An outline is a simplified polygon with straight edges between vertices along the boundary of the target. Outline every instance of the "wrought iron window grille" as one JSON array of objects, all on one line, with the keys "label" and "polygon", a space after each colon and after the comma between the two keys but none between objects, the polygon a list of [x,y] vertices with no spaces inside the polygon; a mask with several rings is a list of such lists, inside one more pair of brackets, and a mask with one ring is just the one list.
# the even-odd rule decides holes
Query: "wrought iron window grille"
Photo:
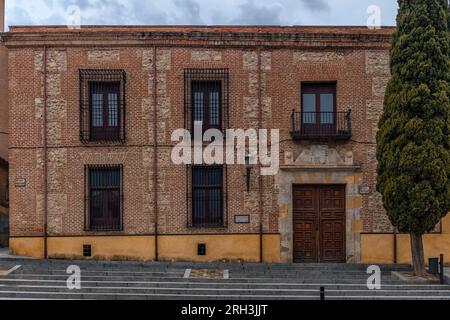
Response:
[{"label": "wrought iron window grille", "polygon": [[227,173],[227,165],[221,166],[214,165],[210,166],[194,165],[189,165],[187,168],[186,178],[187,188],[187,226],[190,228],[226,228],[228,224],[227,211],[228,204]]},{"label": "wrought iron window grille", "polygon": [[83,143],[98,142],[96,143],[115,142],[124,143],[126,138],[125,126],[126,120],[126,74],[124,70],[111,70],[84,69],[79,70],[80,102],[80,139]]},{"label": "wrought iron window grille", "polygon": [[123,181],[123,165],[85,165],[85,231],[123,231],[123,210],[124,204]]},{"label": "wrought iron window grille", "polygon": [[184,104],[185,126],[186,130],[193,130],[194,121],[203,120],[204,130],[212,128],[223,130],[228,129],[229,113],[229,69],[184,69]]}]

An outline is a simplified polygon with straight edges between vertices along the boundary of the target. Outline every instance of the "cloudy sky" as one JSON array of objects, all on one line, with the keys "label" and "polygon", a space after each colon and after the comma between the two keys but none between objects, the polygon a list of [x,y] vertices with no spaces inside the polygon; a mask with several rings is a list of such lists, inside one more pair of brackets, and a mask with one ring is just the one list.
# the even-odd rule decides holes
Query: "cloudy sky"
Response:
[{"label": "cloudy sky", "polygon": [[394,25],[397,8],[397,0],[6,0],[6,26],[18,25],[51,24],[61,24],[66,25],[72,11],[71,4],[79,7],[81,11],[81,24],[97,24],[156,25],[176,24],[193,25],[209,25],[213,24],[228,25],[232,24],[247,25],[257,24],[266,25],[365,25],[370,15],[367,11],[369,6],[374,5],[380,7],[381,19],[381,25]]}]

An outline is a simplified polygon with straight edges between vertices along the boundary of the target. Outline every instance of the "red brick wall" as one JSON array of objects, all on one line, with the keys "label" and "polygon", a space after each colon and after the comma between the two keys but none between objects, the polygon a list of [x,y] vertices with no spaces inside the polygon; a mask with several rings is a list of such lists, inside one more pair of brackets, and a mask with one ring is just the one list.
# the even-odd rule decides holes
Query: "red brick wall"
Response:
[{"label": "red brick wall", "polygon": [[[260,58],[261,70],[258,70],[257,47],[220,45],[210,48],[179,46],[175,43],[158,46],[156,59],[157,81],[157,111],[158,171],[153,171],[153,113],[154,107],[153,73],[154,54],[151,46],[119,46],[113,41],[105,48],[60,44],[47,50],[47,102],[48,232],[52,235],[77,235],[90,234],[84,231],[84,164],[124,164],[124,234],[150,234],[154,232],[154,174],[158,175],[159,233],[171,234],[204,232],[239,233],[259,233],[259,183],[255,168],[250,192],[246,193],[245,168],[238,166],[228,166],[228,227],[223,229],[187,229],[186,180],[186,167],[171,165],[170,154],[173,144],[169,138],[173,130],[184,127],[184,88],[183,69],[188,68],[228,68],[230,76],[230,128],[258,128],[258,90],[261,84],[262,128],[280,129],[281,137],[280,157],[282,164],[289,151],[296,159],[303,147],[319,143],[293,142],[290,137],[290,117],[292,109],[300,110],[300,87],[302,81],[337,81],[337,99],[338,111],[352,110],[353,137],[349,142],[329,142],[343,158],[347,152],[353,152],[354,162],[362,167],[364,184],[370,186],[372,194],[364,197],[362,213],[365,231],[388,231],[389,226],[375,192],[374,127],[382,107],[383,90],[388,76],[387,44],[360,47],[352,43],[345,45],[336,40],[335,47],[330,41],[326,46],[310,43],[311,48],[294,44],[287,47],[267,46],[262,49]],[[43,134],[44,68],[42,47],[20,47],[10,44],[9,49],[10,138],[10,179],[27,178],[26,187],[11,187],[11,236],[40,235],[43,231]],[[82,144],[79,138],[79,86],[78,69],[125,69],[127,77],[126,143],[106,145]],[[262,209],[265,232],[278,233],[278,220],[277,191],[273,177],[263,177]],[[233,216],[242,213],[251,213],[251,225],[235,225]]]}]

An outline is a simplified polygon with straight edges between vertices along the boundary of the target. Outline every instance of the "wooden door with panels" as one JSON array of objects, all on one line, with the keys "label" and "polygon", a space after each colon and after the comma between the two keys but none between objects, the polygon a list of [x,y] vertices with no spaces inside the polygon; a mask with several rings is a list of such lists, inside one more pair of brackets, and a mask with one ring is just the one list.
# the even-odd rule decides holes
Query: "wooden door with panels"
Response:
[{"label": "wooden door with panels", "polygon": [[341,185],[296,185],[293,189],[293,235],[294,247],[293,245],[294,262],[346,262],[345,243],[345,186]]}]

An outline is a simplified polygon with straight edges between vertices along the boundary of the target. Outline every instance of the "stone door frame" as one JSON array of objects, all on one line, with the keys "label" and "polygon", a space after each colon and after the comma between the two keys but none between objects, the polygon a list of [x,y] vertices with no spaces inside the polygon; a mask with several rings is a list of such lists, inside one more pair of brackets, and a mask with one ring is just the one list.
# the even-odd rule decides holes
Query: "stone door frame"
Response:
[{"label": "stone door frame", "polygon": [[279,190],[278,201],[279,211],[279,223],[281,242],[281,263],[293,263],[293,186],[309,184],[316,185],[345,185],[346,225],[346,259],[347,263],[359,263],[361,260],[361,243],[360,243],[362,228],[361,212],[362,206],[362,197],[359,193],[359,187],[362,181],[362,174],[359,166],[325,167],[306,167],[291,166],[287,167],[282,167],[276,178],[276,183]]}]

